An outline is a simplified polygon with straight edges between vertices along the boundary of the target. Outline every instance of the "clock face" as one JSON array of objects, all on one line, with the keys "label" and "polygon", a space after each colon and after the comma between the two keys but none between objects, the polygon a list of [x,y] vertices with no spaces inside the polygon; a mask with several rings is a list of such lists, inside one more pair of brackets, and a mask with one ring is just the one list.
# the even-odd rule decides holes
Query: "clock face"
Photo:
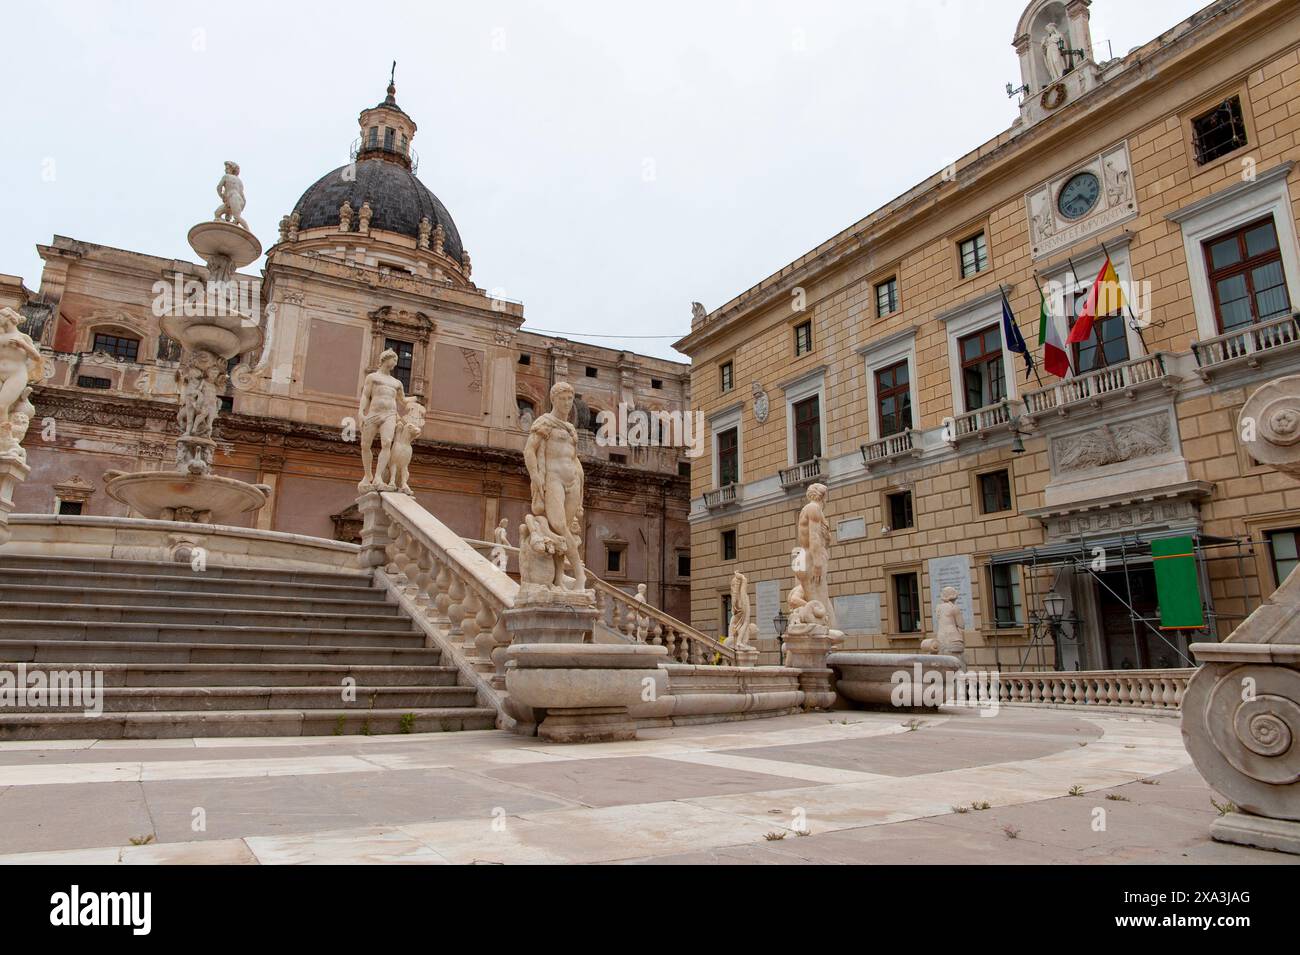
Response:
[{"label": "clock face", "polygon": [[1090,172],[1082,172],[1070,178],[1062,188],[1058,196],[1057,206],[1062,215],[1071,220],[1078,219],[1087,214],[1095,205],[1100,195],[1100,184],[1097,176]]}]

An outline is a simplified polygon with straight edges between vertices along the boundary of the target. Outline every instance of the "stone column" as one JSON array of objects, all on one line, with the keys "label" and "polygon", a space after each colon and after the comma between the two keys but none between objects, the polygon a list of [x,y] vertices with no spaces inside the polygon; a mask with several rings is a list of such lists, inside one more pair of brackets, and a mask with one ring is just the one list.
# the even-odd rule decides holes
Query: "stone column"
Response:
[{"label": "stone column", "polygon": [[[1215,840],[1300,854],[1300,574],[1294,573],[1222,643],[1196,643],[1189,648],[1202,665],[1189,682],[1182,701],[1182,732],[1186,748],[1202,777],[1237,808],[1217,819],[1210,831]],[[1238,422],[1240,435],[1255,435],[1245,449],[1260,463],[1270,464],[1300,480],[1300,375],[1272,381],[1258,389],[1244,405]]]},{"label": "stone column", "polygon": [[30,466],[15,458],[0,458],[0,545],[7,543],[11,537],[9,526],[9,516],[14,507],[12,496],[17,484],[23,482],[30,473]]}]

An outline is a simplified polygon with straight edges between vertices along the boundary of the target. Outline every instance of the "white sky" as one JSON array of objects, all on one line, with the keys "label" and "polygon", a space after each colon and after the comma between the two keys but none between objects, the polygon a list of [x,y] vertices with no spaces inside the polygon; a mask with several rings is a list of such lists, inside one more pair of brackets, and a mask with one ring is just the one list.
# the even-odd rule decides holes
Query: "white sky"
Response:
[{"label": "white sky", "polygon": [[[450,210],[473,261],[476,284],[525,304],[526,328],[663,337],[583,339],[678,359],[669,342],[688,331],[692,299],[713,309],[1003,129],[1017,113],[1003,86],[1020,81],[1011,42],[1022,0],[943,0],[612,2],[230,3],[54,3],[9,11],[5,55],[0,60],[0,100],[10,124],[0,160],[0,271],[20,275],[36,290],[42,265],[34,247],[57,234],[156,255],[194,259],[184,237],[191,224],[211,215],[223,159],[239,161],[249,203],[246,217],[266,247],[276,239],[278,220],[317,177],[346,162],[359,111],[383,99],[391,60],[397,59],[398,102],[418,123],[419,176]],[[1098,56],[1124,54],[1202,7],[1199,0],[1094,0],[1091,19]]]}]

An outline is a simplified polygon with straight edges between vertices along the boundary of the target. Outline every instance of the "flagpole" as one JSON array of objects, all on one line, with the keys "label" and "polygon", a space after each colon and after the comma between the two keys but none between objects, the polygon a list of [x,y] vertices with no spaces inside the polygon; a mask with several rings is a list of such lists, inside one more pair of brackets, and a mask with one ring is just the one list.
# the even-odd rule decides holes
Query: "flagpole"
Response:
[{"label": "flagpole", "polygon": [[[1144,352],[1145,354],[1149,355],[1150,351],[1145,340],[1142,329],[1132,310],[1131,305],[1126,297],[1124,297],[1124,304],[1127,312],[1132,323],[1131,327],[1137,333]],[[1100,243],[1107,260],[1110,259],[1109,253],[1104,243]],[[1130,277],[1131,275],[1131,262],[1130,264]]]},{"label": "flagpole", "polygon": [[1010,314],[1012,323],[1026,348],[1025,355],[1036,380],[1041,387],[1043,383],[1037,369],[1037,364],[1033,361],[1032,356],[1028,352],[1028,347],[1024,340],[1023,332],[1019,327],[1019,323],[1015,316],[1014,310],[1011,307],[1007,298],[1005,288],[1000,285],[999,288],[1006,311]]}]

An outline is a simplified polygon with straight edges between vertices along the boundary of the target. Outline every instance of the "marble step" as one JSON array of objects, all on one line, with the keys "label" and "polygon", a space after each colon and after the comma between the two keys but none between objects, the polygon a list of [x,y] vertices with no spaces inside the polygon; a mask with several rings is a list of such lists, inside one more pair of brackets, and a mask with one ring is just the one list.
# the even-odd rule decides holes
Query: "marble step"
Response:
[{"label": "marble step", "polygon": [[0,740],[109,739],[147,739],[213,737],[372,735],[494,729],[497,712],[486,707],[438,707],[432,708],[396,709],[225,710],[109,713],[92,718],[78,713],[0,714]]},{"label": "marble step", "polygon": [[[24,638],[33,640],[84,641],[91,645],[98,641],[125,641],[145,643],[170,643],[249,645],[271,645],[301,649],[312,647],[424,647],[424,634],[414,629],[398,629],[403,623],[410,624],[405,618],[386,618],[389,629],[346,629],[293,625],[293,617],[259,620],[260,626],[225,625],[200,619],[185,623],[160,623],[130,619],[87,620],[82,617],[70,620],[6,617],[4,608],[0,606],[0,636],[10,640]],[[15,606],[26,609],[37,605],[23,604]],[[107,608],[114,611],[130,610],[135,608]]]},{"label": "marble step", "polygon": [[[227,711],[232,710],[311,710],[322,709],[345,710],[439,708],[474,706],[476,691],[473,687],[445,686],[346,686],[338,685],[310,686],[262,686],[104,687],[102,697],[103,713]],[[5,705],[2,713],[53,714],[63,712],[82,712],[89,701],[72,698],[63,706],[47,700],[38,705]],[[344,699],[345,691],[355,699]]]},{"label": "marble step", "polygon": [[441,650],[419,646],[399,646],[383,643],[372,646],[342,645],[290,645],[257,643],[237,644],[217,642],[154,641],[105,639],[90,641],[67,637],[61,640],[43,639],[0,639],[0,660],[29,663],[57,662],[77,665],[102,664],[233,664],[279,666],[288,664],[346,666],[436,666],[441,664]]},{"label": "marble step", "polygon": [[323,629],[356,631],[387,630],[413,629],[413,624],[405,617],[388,612],[344,613],[183,607],[163,605],[164,595],[157,595],[155,605],[70,604],[58,602],[23,602],[0,599],[0,630],[8,630],[8,622],[18,620],[50,620],[90,623],[114,622],[142,624],[171,624],[186,623],[192,626],[210,624],[226,627],[256,627],[301,630]]},{"label": "marble step", "polygon": [[[111,663],[100,660],[63,660],[54,657],[38,662],[24,662],[26,673],[75,670],[101,673],[105,688],[134,687],[300,687],[341,686],[344,679],[352,679],[357,686],[382,687],[453,687],[457,685],[457,667],[437,664],[369,665],[305,663]],[[4,647],[0,645],[0,670],[15,670],[18,661],[8,661]]]},{"label": "marble step", "polygon": [[402,616],[397,604],[371,600],[308,597],[250,593],[192,592],[160,592],[148,589],[85,587],[28,583],[20,584],[0,583],[0,605],[14,603],[45,603],[69,605],[128,606],[152,607],[164,602],[168,608],[206,609],[224,612],[239,610],[270,611],[297,614],[335,613],[394,618]]},{"label": "marble step", "polygon": [[275,579],[214,577],[206,573],[175,574],[119,573],[39,569],[5,566],[0,577],[6,584],[53,585],[86,589],[106,588],[126,590],[149,590],[157,592],[247,594],[314,599],[318,598],[383,603],[387,600],[387,593],[363,583],[326,584],[314,583],[297,583]]},{"label": "marble step", "polygon": [[0,572],[20,568],[49,571],[50,577],[66,571],[89,573],[140,574],[192,578],[199,574],[205,579],[271,580],[286,583],[370,587],[371,574],[360,570],[304,570],[263,567],[233,567],[210,564],[200,573],[193,570],[190,564],[110,558],[25,555],[6,555],[0,558]]}]

